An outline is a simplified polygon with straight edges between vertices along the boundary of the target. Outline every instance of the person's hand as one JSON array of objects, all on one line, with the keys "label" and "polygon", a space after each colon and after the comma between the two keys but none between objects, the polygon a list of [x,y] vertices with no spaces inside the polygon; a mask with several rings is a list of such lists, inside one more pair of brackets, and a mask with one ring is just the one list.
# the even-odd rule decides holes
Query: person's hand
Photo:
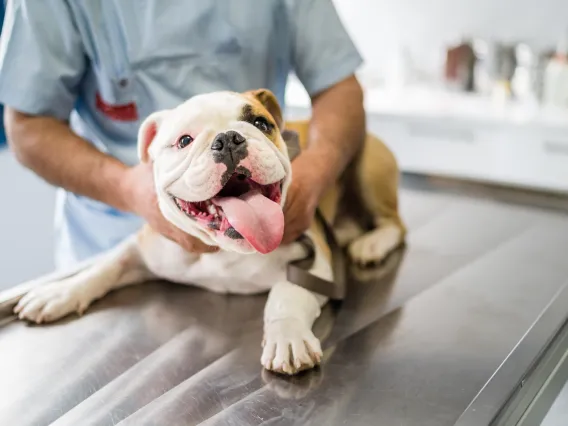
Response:
[{"label": "person's hand", "polygon": [[310,226],[314,218],[315,213],[319,200],[324,188],[321,179],[320,169],[313,164],[305,154],[300,154],[292,163],[292,173],[293,179],[288,191],[284,209],[285,226],[282,244],[288,244],[293,242],[299,238]]},{"label": "person's hand", "polygon": [[127,203],[132,211],[143,218],[149,225],[152,229],[178,244],[187,251],[198,254],[216,252],[219,248],[206,245],[201,240],[186,233],[166,220],[159,209],[154,183],[152,165],[148,163],[142,163],[128,170],[123,181],[125,197],[127,198]]}]

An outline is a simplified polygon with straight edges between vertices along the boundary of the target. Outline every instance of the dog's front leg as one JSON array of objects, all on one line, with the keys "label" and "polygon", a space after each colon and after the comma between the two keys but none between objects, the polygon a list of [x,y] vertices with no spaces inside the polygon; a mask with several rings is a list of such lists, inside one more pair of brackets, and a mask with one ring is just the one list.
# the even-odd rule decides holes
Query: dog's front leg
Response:
[{"label": "dog's front leg", "polygon": [[[264,329],[263,350],[261,362],[266,369],[277,372],[291,375],[307,369],[312,368],[320,363],[322,356],[321,344],[312,331],[312,326],[321,313],[321,307],[327,303],[328,298],[311,292],[290,282],[285,281],[276,284],[270,291],[264,314]],[[309,230],[307,234],[315,243],[315,258],[310,273],[322,279],[329,281],[333,281],[333,274],[329,257],[323,247],[325,239]]]},{"label": "dog's front leg", "polygon": [[264,329],[263,350],[261,362],[265,368],[272,371],[291,375],[318,365],[321,361],[322,353],[320,342],[311,331],[314,322],[320,314],[321,308],[326,302],[327,298],[317,295],[303,288],[289,282],[277,283],[271,290],[265,307],[264,322]]},{"label": "dog's front leg", "polygon": [[110,291],[124,286],[141,282],[152,276],[141,259],[137,243],[137,237],[133,236],[105,254],[91,265],[70,277],[44,284],[25,294],[13,310],[20,318],[37,323],[54,321],[74,312],[82,314],[93,301],[102,297]]}]

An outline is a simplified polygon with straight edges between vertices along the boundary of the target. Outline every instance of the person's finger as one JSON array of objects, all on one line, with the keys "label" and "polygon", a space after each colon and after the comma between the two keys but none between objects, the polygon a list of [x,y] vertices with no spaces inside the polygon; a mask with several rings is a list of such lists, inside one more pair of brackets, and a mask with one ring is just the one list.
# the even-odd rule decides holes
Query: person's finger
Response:
[{"label": "person's finger", "polygon": [[187,251],[198,254],[208,253],[212,253],[217,252],[220,248],[207,245],[200,240],[194,237],[187,235],[185,235],[182,241],[182,245]]},{"label": "person's finger", "polygon": [[302,233],[291,233],[284,239],[283,239],[281,244],[285,244],[284,245],[293,243],[294,242],[298,239],[301,234]]},{"label": "person's finger", "polygon": [[162,234],[182,247],[185,251],[196,254],[211,253],[219,251],[219,247],[210,246],[204,243],[198,238],[191,236],[175,226],[169,223],[163,218],[162,228]]},{"label": "person's finger", "polygon": [[283,234],[282,244],[289,244],[293,242],[300,236],[301,232],[299,232],[297,228],[292,225],[293,226],[291,226],[287,228],[285,226],[284,236]]},{"label": "person's finger", "polygon": [[220,248],[216,246],[212,246],[204,245],[203,252],[204,253],[215,253],[221,250],[220,249]]},{"label": "person's finger", "polygon": [[218,251],[219,248],[217,247],[207,245],[197,238],[193,237],[190,237],[193,242],[194,246],[195,247],[199,250],[203,252],[213,252]]}]

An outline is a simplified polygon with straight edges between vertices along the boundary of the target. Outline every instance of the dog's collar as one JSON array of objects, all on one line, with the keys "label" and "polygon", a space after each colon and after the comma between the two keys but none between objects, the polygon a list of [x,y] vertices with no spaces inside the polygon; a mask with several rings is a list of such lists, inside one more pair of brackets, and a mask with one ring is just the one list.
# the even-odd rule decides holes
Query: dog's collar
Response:
[{"label": "dog's collar", "polygon": [[[320,223],[331,252],[331,256],[333,276],[333,281],[328,281],[320,278],[310,273],[309,271],[313,265],[315,258],[315,247],[313,241],[306,235],[304,235],[297,241],[304,246],[308,252],[307,257],[289,263],[287,269],[287,277],[288,281],[315,293],[328,297],[333,300],[344,300],[346,292],[346,276],[345,259],[342,251],[335,239],[333,231],[321,213],[318,208],[315,219]],[[289,157],[291,161],[300,154],[301,150],[298,132],[286,129],[282,131],[282,137],[287,147]]]},{"label": "dog's collar", "polygon": [[289,263],[287,269],[287,279],[292,283],[318,294],[328,297],[333,300],[344,300],[346,293],[346,277],[345,258],[341,249],[337,243],[333,231],[319,210],[316,210],[316,220],[320,223],[331,252],[331,257],[333,276],[333,281],[328,281],[314,275],[309,272],[315,260],[315,247],[313,242],[308,236],[304,235],[298,240],[308,251],[308,256],[304,258]]}]

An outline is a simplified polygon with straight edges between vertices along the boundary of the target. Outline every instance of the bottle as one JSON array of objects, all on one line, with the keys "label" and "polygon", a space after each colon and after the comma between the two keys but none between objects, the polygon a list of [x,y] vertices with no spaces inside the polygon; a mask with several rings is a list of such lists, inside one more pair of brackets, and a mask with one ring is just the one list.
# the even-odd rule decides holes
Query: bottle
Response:
[{"label": "bottle", "polygon": [[550,106],[561,107],[568,108],[568,32],[559,42],[555,53],[548,63],[545,69],[543,85],[543,104]]},{"label": "bottle", "polygon": [[460,44],[451,46],[447,48],[444,75],[449,88],[461,91],[472,92],[475,86],[474,77],[474,71],[476,58],[472,42],[465,38]]}]

